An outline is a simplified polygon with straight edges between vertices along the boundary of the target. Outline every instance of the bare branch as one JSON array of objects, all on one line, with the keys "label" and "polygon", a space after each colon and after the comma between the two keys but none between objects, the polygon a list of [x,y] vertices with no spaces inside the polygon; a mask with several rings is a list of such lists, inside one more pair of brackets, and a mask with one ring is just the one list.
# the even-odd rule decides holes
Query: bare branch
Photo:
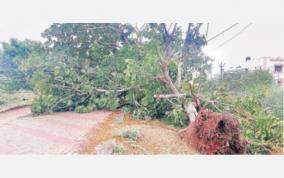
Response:
[{"label": "bare branch", "polygon": [[155,98],[157,99],[162,98],[177,98],[186,97],[186,94],[155,94],[154,97]]},{"label": "bare branch", "polygon": [[117,90],[110,90],[98,88],[94,88],[95,91],[100,93],[113,92],[121,93],[122,92],[128,91],[130,88],[126,88]]},{"label": "bare branch", "polygon": [[207,23],[207,26],[205,36],[207,38],[209,30],[209,27],[210,23]]},{"label": "bare branch", "polygon": [[171,28],[173,24],[174,23],[170,23],[170,24],[168,28],[168,32],[170,32]]},{"label": "bare branch", "polygon": [[168,38],[170,36],[165,24],[166,23],[161,23],[162,26],[165,34],[163,35],[167,35],[164,37]]},{"label": "bare branch", "polygon": [[182,62],[178,62],[177,67],[177,74],[176,85],[179,89],[181,87],[181,83],[182,73]]},{"label": "bare branch", "polygon": [[175,23],[172,31],[171,35],[172,37],[175,33],[177,29],[177,23]]}]

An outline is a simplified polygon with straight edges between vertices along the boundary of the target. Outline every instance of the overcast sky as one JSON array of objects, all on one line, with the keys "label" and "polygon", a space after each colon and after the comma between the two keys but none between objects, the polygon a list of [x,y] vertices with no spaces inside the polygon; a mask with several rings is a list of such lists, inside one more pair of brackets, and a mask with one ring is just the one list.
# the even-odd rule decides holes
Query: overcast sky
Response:
[{"label": "overcast sky", "polygon": [[[143,7],[134,9],[128,8],[128,11],[121,11],[116,14],[117,9],[113,1],[111,5],[105,0],[104,2],[106,7],[97,5],[91,5],[92,1],[86,0],[81,0],[78,5],[70,1],[63,0],[59,1],[51,0],[47,1],[31,0],[20,1],[10,0],[0,4],[0,41],[7,41],[12,37],[20,39],[25,39],[42,40],[41,33],[54,22],[113,22],[112,18],[117,22],[117,15],[123,18],[122,22],[129,22],[122,17],[128,16],[131,22],[140,22],[141,16],[136,14],[142,10],[145,15],[147,20],[147,15],[151,15],[152,11],[156,12],[158,10],[145,5],[146,12]],[[253,58],[264,56],[275,56],[284,57],[284,22],[276,22],[267,21],[266,17],[260,16],[261,20],[256,22],[250,21],[242,22],[227,32],[213,40],[203,49],[206,53],[216,59],[214,71],[217,71],[216,65],[221,61],[226,63],[225,69],[234,66],[241,65],[247,55]],[[253,14],[251,9],[246,9],[247,6],[243,6],[236,4],[233,9],[229,9],[221,8],[213,13],[207,16],[218,20],[224,17],[225,10],[232,11],[237,10],[238,16],[250,16],[251,14],[270,15],[275,21],[275,17],[282,18],[276,13],[282,13],[281,6],[276,4],[274,11],[266,12],[266,4],[259,3],[258,6],[261,9],[254,9]],[[208,38],[212,37],[236,22],[233,18],[228,17],[225,21],[210,23]],[[189,16],[187,11],[180,10],[176,12],[167,11],[167,8],[172,8],[172,4],[159,9],[158,13],[164,13],[163,10],[166,10],[166,15],[163,19],[158,18],[157,21],[168,19],[172,20],[172,12],[183,17],[187,17],[183,14],[179,15],[179,11],[184,12]],[[232,37],[244,28],[244,27],[252,22],[252,25],[231,41],[218,49],[210,51]],[[92,21],[94,14],[91,13],[94,12],[96,17],[104,17],[99,20]],[[210,5],[204,7],[204,11],[210,12]],[[113,15],[105,14],[111,12],[115,13],[113,17]],[[81,17],[74,20],[74,15]],[[83,4],[85,9],[79,7]],[[179,6],[182,10],[185,6]],[[182,23],[188,20],[182,19]],[[60,20],[51,20],[55,18]],[[224,1],[223,5],[228,2]],[[242,8],[241,12],[238,8]],[[129,16],[131,12],[134,14]],[[51,5],[51,2],[56,4]],[[194,11],[195,9],[190,10]]]}]

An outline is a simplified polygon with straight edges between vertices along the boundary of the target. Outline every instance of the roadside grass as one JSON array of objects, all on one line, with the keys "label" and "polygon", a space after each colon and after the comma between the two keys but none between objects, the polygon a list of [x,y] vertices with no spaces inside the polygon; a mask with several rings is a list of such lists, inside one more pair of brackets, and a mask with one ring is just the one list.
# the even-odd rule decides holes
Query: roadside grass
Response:
[{"label": "roadside grass", "polygon": [[147,121],[139,119],[132,118],[129,114],[125,114],[125,117],[122,122],[117,122],[117,118],[120,112],[118,111],[111,114],[106,122],[102,123],[99,128],[95,128],[86,135],[86,139],[79,152],[81,154],[96,154],[94,148],[98,145],[106,141],[115,139],[117,145],[114,147],[113,154],[136,155],[144,154],[148,155],[167,154],[197,154],[194,150],[187,145],[183,141],[179,139],[178,135],[178,129],[171,127],[160,121],[156,120]]},{"label": "roadside grass", "polygon": [[8,110],[12,108],[15,108],[23,106],[30,105],[34,96],[35,96],[31,91],[27,91],[23,90],[15,92],[6,92],[1,90],[0,93],[0,112],[2,112]]}]

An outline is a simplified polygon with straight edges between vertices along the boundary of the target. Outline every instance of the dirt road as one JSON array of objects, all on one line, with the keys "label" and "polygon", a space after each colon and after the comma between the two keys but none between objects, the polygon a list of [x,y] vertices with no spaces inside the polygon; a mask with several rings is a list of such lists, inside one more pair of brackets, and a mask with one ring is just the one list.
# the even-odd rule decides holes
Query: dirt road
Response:
[{"label": "dirt road", "polygon": [[17,109],[8,111],[0,114],[0,154],[77,154],[83,143],[86,134],[92,129],[98,127],[100,123],[104,122],[111,113],[106,111],[99,111],[91,113],[80,114],[72,112],[57,113],[35,117],[31,117],[31,112],[29,106]]}]

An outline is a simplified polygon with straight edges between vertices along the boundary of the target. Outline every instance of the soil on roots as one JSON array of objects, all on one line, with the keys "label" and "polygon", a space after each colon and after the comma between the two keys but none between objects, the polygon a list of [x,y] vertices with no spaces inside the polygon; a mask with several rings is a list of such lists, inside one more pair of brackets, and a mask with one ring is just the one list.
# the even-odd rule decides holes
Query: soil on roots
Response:
[{"label": "soil on roots", "polygon": [[191,123],[188,127],[180,131],[181,138],[185,140],[192,148],[196,149],[199,153],[204,154],[241,154],[245,153],[245,148],[247,143],[244,139],[239,128],[239,121],[230,115],[225,113],[221,113],[213,112],[209,110],[203,110],[199,112],[199,113],[195,121]]}]

